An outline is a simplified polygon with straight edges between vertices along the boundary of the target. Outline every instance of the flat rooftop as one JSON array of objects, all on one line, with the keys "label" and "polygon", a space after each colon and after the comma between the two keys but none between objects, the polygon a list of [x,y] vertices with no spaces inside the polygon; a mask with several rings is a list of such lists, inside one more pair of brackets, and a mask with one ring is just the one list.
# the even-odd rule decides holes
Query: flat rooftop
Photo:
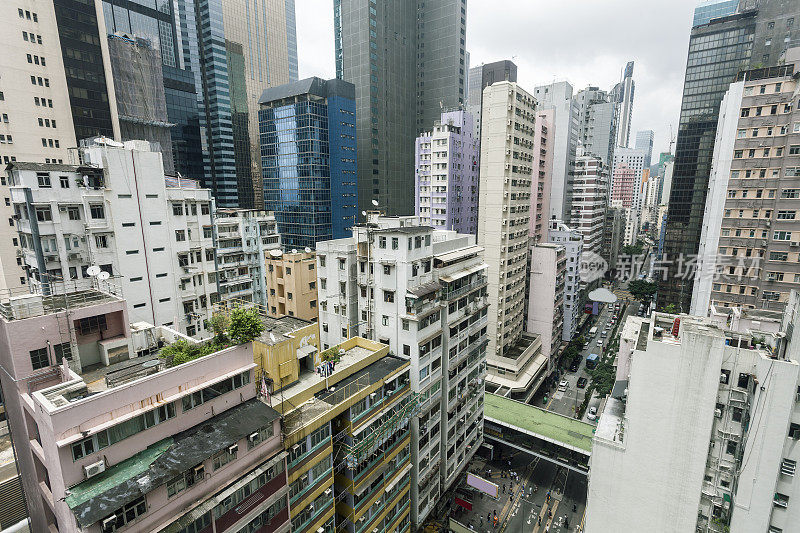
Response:
[{"label": "flat rooftop", "polygon": [[75,290],[59,294],[47,295],[25,291],[4,292],[0,297],[0,315],[7,320],[15,320],[47,315],[64,311],[68,309],[74,309],[107,303],[121,300],[120,293],[109,286],[110,291],[91,288]]},{"label": "flat rooftop", "polygon": [[484,415],[486,419],[501,423],[548,441],[569,446],[575,449],[591,452],[595,428],[590,424],[527,404],[486,392],[484,403]]},{"label": "flat rooftop", "polygon": [[256,398],[232,408],[189,429],[157,442],[135,455],[108,468],[103,472],[68,489],[68,495],[65,500],[81,526],[86,527],[104,518],[114,511],[163,484],[175,476],[193,467],[273,421],[280,416],[278,412]]},{"label": "flat rooftop", "polygon": [[[289,316],[277,318],[261,315],[262,323],[266,326],[258,340],[264,344],[272,346],[286,341],[285,335],[312,324],[312,322]],[[271,340],[273,335],[276,341]]]},{"label": "flat rooftop", "polygon": [[284,420],[286,435],[292,434],[359,391],[385,379],[408,362],[398,357],[387,355],[359,370],[352,372],[352,367],[375,351],[359,346],[355,346],[346,351],[336,365],[336,372],[327,379],[327,389],[325,385],[325,378],[320,377],[316,372],[304,372],[295,384],[283,391],[274,393],[273,397],[277,399],[286,398],[290,407],[294,406],[291,401],[292,397],[311,388],[323,387],[312,397],[286,414]]}]

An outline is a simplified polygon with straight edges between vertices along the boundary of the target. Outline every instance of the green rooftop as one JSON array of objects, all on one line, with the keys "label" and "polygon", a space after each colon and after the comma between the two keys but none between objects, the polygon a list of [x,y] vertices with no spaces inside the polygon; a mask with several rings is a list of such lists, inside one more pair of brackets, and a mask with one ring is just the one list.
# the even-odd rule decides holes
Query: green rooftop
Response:
[{"label": "green rooftop", "polygon": [[590,424],[504,397],[486,392],[484,404],[484,416],[528,433],[582,450],[591,452],[595,427]]},{"label": "green rooftop", "polygon": [[173,443],[173,438],[165,438],[133,456],[121,462],[106,469],[103,473],[90,478],[69,489],[69,494],[65,500],[68,506],[72,509],[98,496],[102,495],[110,489],[119,486],[124,482],[134,478],[147,471],[155,460],[165,452]]}]

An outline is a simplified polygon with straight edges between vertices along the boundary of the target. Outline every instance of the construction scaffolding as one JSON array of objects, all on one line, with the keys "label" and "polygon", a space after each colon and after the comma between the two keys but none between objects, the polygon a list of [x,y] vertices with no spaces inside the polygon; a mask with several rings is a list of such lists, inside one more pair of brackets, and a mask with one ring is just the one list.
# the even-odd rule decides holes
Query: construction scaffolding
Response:
[{"label": "construction scaffolding", "polygon": [[162,154],[165,173],[174,175],[174,167],[170,129],[173,125],[168,119],[160,51],[148,40],[120,34],[108,35],[108,47],[114,82],[116,100],[122,140],[146,140],[159,145]]}]

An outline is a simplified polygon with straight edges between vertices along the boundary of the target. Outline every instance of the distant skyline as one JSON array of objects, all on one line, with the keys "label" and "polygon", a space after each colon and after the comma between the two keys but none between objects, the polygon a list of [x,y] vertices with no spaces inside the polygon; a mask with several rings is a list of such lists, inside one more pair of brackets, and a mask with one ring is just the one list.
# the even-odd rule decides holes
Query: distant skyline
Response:
[{"label": "distant skyline", "polygon": [[[472,66],[503,59],[512,59],[518,66],[518,79],[521,86],[531,92],[536,85],[567,79],[578,91],[591,83],[609,91],[621,78],[625,63],[635,61],[634,78],[636,87],[631,134],[631,144],[637,131],[651,129],[655,131],[654,154],[669,150],[670,123],[675,137],[677,132],[689,35],[696,0],[672,0],[668,2],[643,2],[632,0],[611,0],[603,2],[588,2],[584,0],[569,0],[558,2],[539,0],[523,3],[513,0],[497,0],[490,2],[468,1],[467,34],[466,44]],[[326,78],[335,77],[333,31],[333,0],[301,0],[296,3],[300,78],[315,76]]]}]

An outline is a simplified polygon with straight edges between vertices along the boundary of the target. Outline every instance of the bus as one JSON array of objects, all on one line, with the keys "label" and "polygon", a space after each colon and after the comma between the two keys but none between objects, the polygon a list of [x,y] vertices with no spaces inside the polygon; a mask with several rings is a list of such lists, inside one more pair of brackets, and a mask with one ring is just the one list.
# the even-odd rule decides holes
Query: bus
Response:
[{"label": "bus", "polygon": [[592,327],[589,331],[589,335],[591,336],[595,336],[597,334],[598,328],[599,327]]},{"label": "bus", "polygon": [[594,353],[591,354],[586,357],[586,368],[588,369],[592,369],[596,368],[599,359],[599,355]]}]

